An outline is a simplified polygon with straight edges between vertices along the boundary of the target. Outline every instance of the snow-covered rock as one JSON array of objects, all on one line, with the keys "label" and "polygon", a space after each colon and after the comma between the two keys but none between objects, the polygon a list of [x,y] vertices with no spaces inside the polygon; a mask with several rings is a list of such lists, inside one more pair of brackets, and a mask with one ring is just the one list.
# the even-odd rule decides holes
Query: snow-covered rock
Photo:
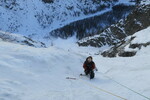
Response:
[{"label": "snow-covered rock", "polygon": [[15,34],[2,31],[0,31],[0,39],[3,41],[14,43],[18,43],[19,44],[31,46],[36,47],[44,47],[45,49],[46,45],[44,43],[40,42],[33,41],[33,40],[24,36],[18,35],[20,34]]},{"label": "snow-covered rock", "polygon": [[123,19],[121,20],[116,24],[114,24],[107,28],[102,32],[99,32],[99,35],[95,35],[91,37],[85,38],[77,42],[81,46],[88,46],[101,47],[105,45],[110,45],[110,46],[115,44],[116,43],[117,43],[126,38],[127,36],[132,35],[136,32],[137,32],[148,27],[150,24],[150,5],[149,0],[146,0],[144,4],[144,2],[136,7],[136,9],[125,18],[127,19]]},{"label": "snow-covered rock", "polygon": [[119,43],[115,45],[115,46],[108,50],[103,52],[102,55],[105,57],[114,57],[118,56],[127,57],[135,56],[135,54],[141,50],[141,49],[146,47],[149,46],[150,46],[150,27],[147,28],[138,32],[133,35],[128,37],[123,41],[122,41]]}]

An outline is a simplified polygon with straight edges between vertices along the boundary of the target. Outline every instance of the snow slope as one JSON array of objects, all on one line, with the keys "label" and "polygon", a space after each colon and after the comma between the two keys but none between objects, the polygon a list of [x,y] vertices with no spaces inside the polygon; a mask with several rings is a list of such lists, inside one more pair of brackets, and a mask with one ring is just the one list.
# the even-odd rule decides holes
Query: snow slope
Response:
[{"label": "snow slope", "polygon": [[[0,51],[1,55],[0,60],[0,100],[61,100],[92,100],[90,99],[97,100],[122,100],[122,99],[104,92],[99,89],[100,88],[127,99],[128,100],[147,100],[146,98],[139,95],[122,86],[115,82],[116,81],[145,96],[149,97],[150,91],[150,87],[149,85],[150,81],[149,77],[150,73],[150,61],[149,63],[150,55],[150,47],[142,48],[135,57],[129,58],[123,58],[119,57],[115,58],[104,58],[98,55],[93,55],[97,50],[93,48],[87,47],[89,48],[76,48],[71,45],[72,49],[68,44],[69,49],[61,47],[58,48],[59,45],[55,45],[51,47],[47,48],[37,48],[16,44],[0,41]],[[91,52],[95,62],[99,70],[96,74],[96,79],[90,80],[86,77],[79,77],[79,73],[83,73],[82,65],[85,59]],[[77,80],[68,80],[65,78],[69,76],[77,78]],[[114,80],[111,80],[105,76],[108,76]],[[83,50],[87,50],[84,53]],[[67,45],[67,42],[64,44]]]},{"label": "snow slope", "polygon": [[[130,43],[126,45],[124,49],[126,49],[123,51],[132,51],[139,52],[142,47],[146,47],[149,46],[150,42],[150,26],[147,28],[137,32],[133,35],[131,36],[129,36],[125,39],[127,40],[131,39],[133,37],[135,38],[130,42],[128,42]],[[135,48],[132,48],[131,45],[140,45]]]},{"label": "snow slope", "polygon": [[17,34],[10,33],[2,31],[0,31],[0,39],[6,42],[16,43],[20,44],[25,45],[36,47],[42,47],[42,48],[47,46],[43,43],[41,42],[34,41],[31,39],[21,35]]},{"label": "snow slope", "polygon": [[149,27],[134,34],[134,35],[132,36],[136,38],[132,41],[132,44],[138,43],[138,44],[142,43],[146,43],[150,42],[150,25]]},{"label": "snow slope", "polygon": [[144,29],[135,33],[134,34],[127,37],[123,40],[116,44],[116,45],[106,49],[100,53],[102,54],[100,55],[103,55],[105,57],[114,57],[118,56],[123,57],[131,57],[136,55],[136,53],[140,51],[142,47],[145,47],[150,46],[150,27],[148,27]]},{"label": "snow slope", "polygon": [[[66,100],[64,99],[69,98],[66,94],[70,91],[71,91],[70,86],[71,82],[66,81],[65,77],[69,75],[71,75],[71,70],[78,71],[76,70],[80,68],[79,64],[81,63],[80,59],[83,58],[79,55],[71,54],[62,50],[59,50],[55,48],[42,49],[38,49],[26,46],[4,42],[0,42],[1,51],[0,66],[0,89],[1,87],[0,94],[0,100],[36,100],[51,99],[56,100],[62,98],[62,100]],[[76,67],[72,66],[76,64]],[[66,63],[69,62],[69,64]]]}]

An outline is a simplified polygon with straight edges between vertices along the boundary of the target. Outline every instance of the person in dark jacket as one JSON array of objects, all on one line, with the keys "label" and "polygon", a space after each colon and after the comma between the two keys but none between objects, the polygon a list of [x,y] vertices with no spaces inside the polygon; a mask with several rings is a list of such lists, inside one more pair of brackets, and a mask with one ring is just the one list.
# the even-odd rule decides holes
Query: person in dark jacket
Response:
[{"label": "person in dark jacket", "polygon": [[95,76],[94,72],[94,68],[97,72],[97,69],[94,62],[93,63],[93,58],[90,56],[86,58],[86,60],[83,65],[84,71],[86,75],[90,74],[90,79],[94,78],[94,74]]}]

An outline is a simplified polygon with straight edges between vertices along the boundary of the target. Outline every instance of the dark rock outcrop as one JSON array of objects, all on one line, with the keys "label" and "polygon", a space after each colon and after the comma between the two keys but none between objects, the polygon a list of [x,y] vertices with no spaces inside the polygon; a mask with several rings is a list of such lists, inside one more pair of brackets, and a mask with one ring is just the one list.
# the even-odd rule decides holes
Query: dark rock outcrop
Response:
[{"label": "dark rock outcrop", "polygon": [[122,20],[121,20],[116,24],[111,25],[110,27],[106,29],[102,32],[99,32],[99,35],[94,36],[86,38],[83,39],[77,42],[79,45],[80,46],[89,46],[100,47],[104,45],[112,45],[117,43],[121,41],[128,36],[134,34],[136,32],[146,28],[150,25],[150,4],[146,5],[138,5],[135,10],[126,17],[126,19]]},{"label": "dark rock outcrop", "polygon": [[124,51],[124,48],[135,38],[129,38],[131,39],[124,41],[126,40],[121,41],[113,46],[113,47],[108,50],[101,53],[102,56],[107,57],[116,57],[118,54],[118,56],[122,56],[124,57],[127,56],[125,57],[130,56],[134,55],[134,53],[137,53],[133,51],[133,52],[126,51],[128,52]]},{"label": "dark rock outcrop", "polygon": [[[142,43],[132,43],[132,42],[135,38],[136,37],[131,37],[131,38],[125,41],[122,41],[114,46],[108,50],[101,53],[102,56],[105,57],[114,57],[118,56],[123,57],[131,57],[136,55],[137,51],[138,50],[139,50],[143,47],[145,47],[150,46],[150,42]],[[132,49],[128,51],[128,50],[126,50],[124,49],[128,46],[129,49]]]},{"label": "dark rock outcrop", "polygon": [[45,3],[53,3],[55,1],[53,0],[41,0]]}]

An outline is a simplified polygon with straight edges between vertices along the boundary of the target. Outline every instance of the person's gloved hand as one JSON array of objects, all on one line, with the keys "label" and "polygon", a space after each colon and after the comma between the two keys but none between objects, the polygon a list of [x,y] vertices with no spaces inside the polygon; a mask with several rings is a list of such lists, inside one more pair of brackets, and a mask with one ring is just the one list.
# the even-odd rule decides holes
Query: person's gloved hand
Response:
[{"label": "person's gloved hand", "polygon": [[99,71],[97,70],[99,69],[95,68],[96,71]]}]

